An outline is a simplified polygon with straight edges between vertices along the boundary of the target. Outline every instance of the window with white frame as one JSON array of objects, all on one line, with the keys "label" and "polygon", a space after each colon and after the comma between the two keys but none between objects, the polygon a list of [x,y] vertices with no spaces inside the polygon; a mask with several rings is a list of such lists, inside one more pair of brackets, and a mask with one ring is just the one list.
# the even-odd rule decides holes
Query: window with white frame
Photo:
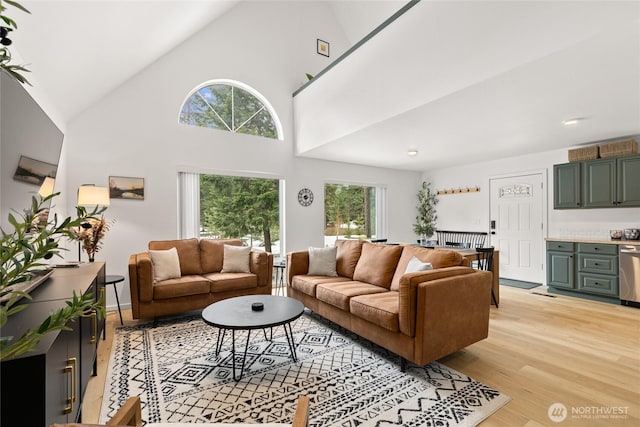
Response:
[{"label": "window with white frame", "polygon": [[376,239],[386,235],[386,222],[384,213],[386,209],[386,188],[382,186],[371,186],[355,184],[335,183],[325,183],[325,210],[324,214],[325,220],[325,245],[333,246],[335,240],[340,238],[365,239]]},{"label": "window with white frame", "polygon": [[202,85],[191,92],[183,104],[180,113],[179,122],[185,124],[204,127],[236,133],[253,135],[282,140],[282,127],[275,111],[266,98],[254,89],[240,82],[229,80],[213,80]]},{"label": "window with white frame", "polygon": [[179,218],[181,238],[241,238],[246,245],[265,250],[277,256],[281,254],[280,231],[280,204],[282,183],[280,179],[270,178],[179,172]]}]

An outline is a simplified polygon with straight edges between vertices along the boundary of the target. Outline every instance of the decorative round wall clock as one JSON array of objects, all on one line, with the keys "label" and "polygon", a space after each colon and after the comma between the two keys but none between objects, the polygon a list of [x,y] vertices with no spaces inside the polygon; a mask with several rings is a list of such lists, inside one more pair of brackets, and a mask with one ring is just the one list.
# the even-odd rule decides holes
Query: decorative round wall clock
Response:
[{"label": "decorative round wall clock", "polygon": [[299,191],[298,196],[298,200],[301,206],[309,206],[312,204],[313,200],[313,193],[310,189],[306,188],[303,188]]}]

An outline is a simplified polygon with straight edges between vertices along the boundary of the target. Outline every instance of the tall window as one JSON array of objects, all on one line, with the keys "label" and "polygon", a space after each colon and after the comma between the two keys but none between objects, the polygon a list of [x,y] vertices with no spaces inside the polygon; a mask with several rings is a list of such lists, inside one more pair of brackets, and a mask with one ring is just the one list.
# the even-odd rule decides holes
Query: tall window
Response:
[{"label": "tall window", "polygon": [[387,232],[384,221],[383,208],[385,203],[386,189],[381,187],[328,183],[325,186],[325,245],[332,245],[337,238],[349,238],[362,239],[379,238]]},{"label": "tall window", "polygon": [[196,237],[203,238],[240,238],[247,245],[280,255],[280,180],[260,178],[204,174],[180,173],[180,188],[181,208],[180,221],[182,238]]},{"label": "tall window", "polygon": [[191,93],[182,106],[179,119],[180,123],[217,129],[235,133],[240,133],[260,136],[282,140],[282,128],[273,108],[263,96],[252,88],[239,82],[228,80],[215,80],[204,84]]}]

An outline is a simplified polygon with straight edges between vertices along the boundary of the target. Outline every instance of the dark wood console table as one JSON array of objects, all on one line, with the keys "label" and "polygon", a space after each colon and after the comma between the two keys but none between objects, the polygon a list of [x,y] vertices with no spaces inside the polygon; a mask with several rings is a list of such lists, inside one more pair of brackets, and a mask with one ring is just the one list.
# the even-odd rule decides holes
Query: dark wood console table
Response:
[{"label": "dark wood console table", "polygon": [[[55,331],[45,335],[33,350],[19,357],[0,363],[0,426],[38,426],[47,427],[53,423],[72,423],[81,421],[81,403],[90,376],[96,373],[98,339],[105,325],[104,320],[99,321],[94,313],[68,325],[72,330]],[[19,303],[27,303],[29,307],[11,316],[2,331],[2,335],[18,337],[28,330],[36,327],[52,312],[64,307],[75,291],[78,295],[92,292],[96,299],[104,295],[105,265],[101,262],[83,264],[74,268],[58,268],[51,277],[31,292],[31,300],[23,299]]]}]

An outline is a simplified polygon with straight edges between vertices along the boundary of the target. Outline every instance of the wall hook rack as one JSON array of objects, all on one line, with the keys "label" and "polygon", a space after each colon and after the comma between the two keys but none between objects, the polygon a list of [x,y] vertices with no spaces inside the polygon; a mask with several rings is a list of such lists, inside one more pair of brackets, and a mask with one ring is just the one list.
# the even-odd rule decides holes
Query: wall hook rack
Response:
[{"label": "wall hook rack", "polygon": [[479,192],[481,187],[477,186],[471,186],[469,187],[462,187],[456,188],[442,189],[437,191],[437,195],[448,195],[453,194],[470,193]]}]

